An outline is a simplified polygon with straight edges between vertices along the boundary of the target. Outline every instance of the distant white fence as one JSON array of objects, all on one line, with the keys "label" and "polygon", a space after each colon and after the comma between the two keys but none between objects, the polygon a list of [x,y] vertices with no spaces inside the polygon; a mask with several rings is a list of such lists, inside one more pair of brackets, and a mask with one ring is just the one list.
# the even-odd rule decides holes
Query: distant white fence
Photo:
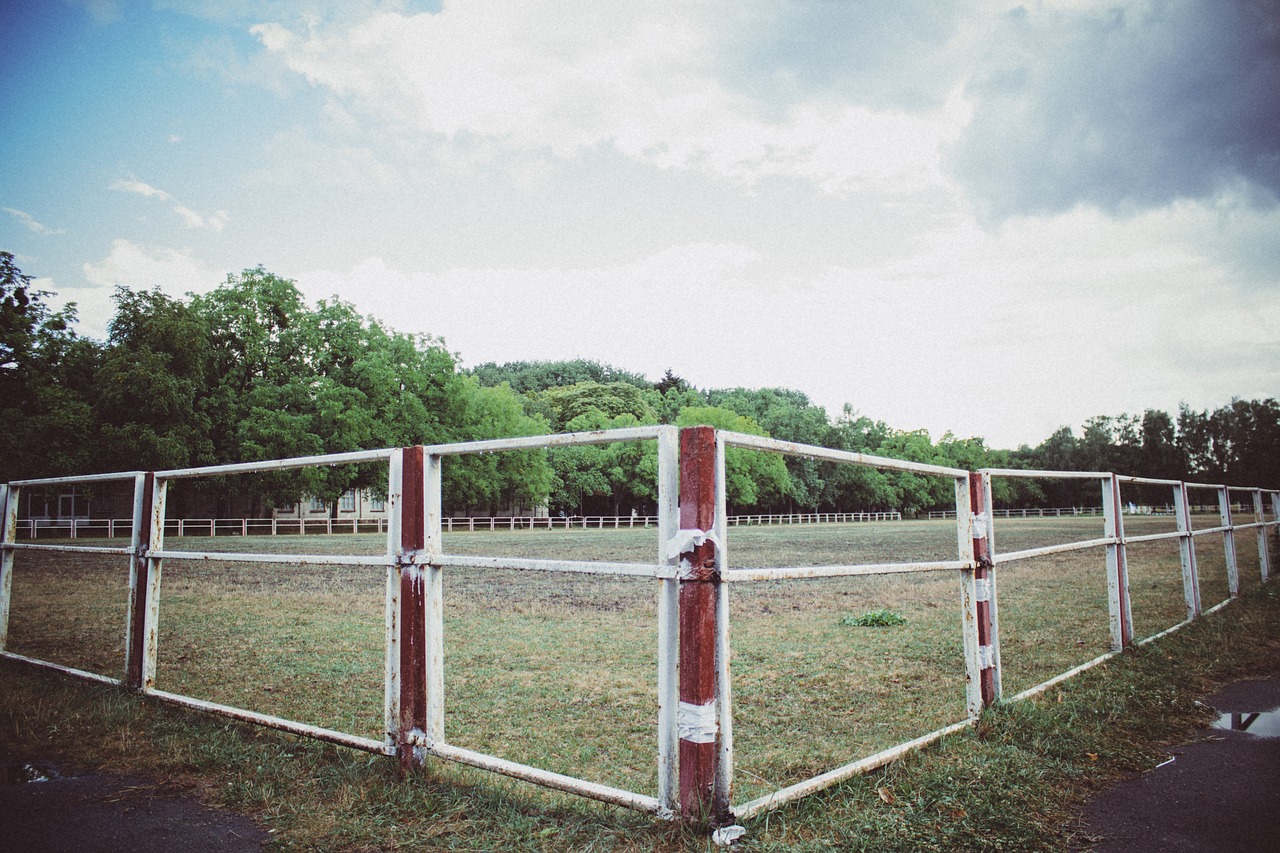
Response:
[{"label": "distant white fence", "polygon": [[[183,537],[258,536],[332,534],[385,534],[388,519],[324,518],[296,519],[190,518],[165,520],[165,535]],[[619,529],[655,527],[658,523],[657,515],[622,516],[522,517],[447,517],[440,519],[444,532],[457,532],[571,529]],[[130,535],[132,519],[28,519],[17,520],[17,536],[24,539],[57,538],[116,538]],[[755,526],[900,521],[903,517],[899,511],[738,515],[727,518],[729,526]]]},{"label": "distant white fence", "polygon": [[[1104,507],[1065,507],[1061,508],[1015,508],[995,509],[991,511],[992,517],[1009,519],[1016,518],[1035,518],[1077,516],[1097,516],[1104,515]],[[1127,505],[1121,508],[1125,514],[1152,515],[1175,515],[1176,509],[1175,505],[1155,506],[1145,506]],[[928,512],[928,519],[953,519],[957,516],[954,510],[937,510]],[[1190,507],[1191,514],[1207,514],[1220,512],[1218,506],[1198,505]],[[1231,508],[1233,512],[1244,513],[1252,509],[1241,503],[1234,503]]]}]

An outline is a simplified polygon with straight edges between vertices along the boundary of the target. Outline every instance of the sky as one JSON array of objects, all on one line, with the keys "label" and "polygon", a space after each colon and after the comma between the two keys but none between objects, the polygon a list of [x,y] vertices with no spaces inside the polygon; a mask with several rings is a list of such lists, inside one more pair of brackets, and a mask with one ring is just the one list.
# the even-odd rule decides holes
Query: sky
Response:
[{"label": "sky", "polygon": [[1219,408],[1233,398],[1280,397],[1280,0],[704,0],[700,2],[313,0],[36,0],[0,5],[0,246],[60,304],[77,303],[82,335],[105,338],[115,286],[199,294],[256,265],[295,282],[310,301],[337,295],[393,329],[437,335],[466,367],[490,361],[593,359],[658,379],[669,368],[699,388],[796,388],[837,416],[844,406],[900,429],[983,437],[994,448],[1033,444],[1096,415]]}]

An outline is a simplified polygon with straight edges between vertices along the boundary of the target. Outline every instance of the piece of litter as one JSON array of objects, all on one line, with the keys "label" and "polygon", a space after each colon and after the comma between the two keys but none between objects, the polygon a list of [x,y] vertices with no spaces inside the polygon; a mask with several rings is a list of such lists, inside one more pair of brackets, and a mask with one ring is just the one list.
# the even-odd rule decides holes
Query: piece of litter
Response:
[{"label": "piece of litter", "polygon": [[746,834],[746,830],[743,826],[737,825],[733,825],[716,829],[712,835],[712,842],[718,846],[725,847],[730,846]]},{"label": "piece of litter", "polygon": [[1169,758],[1165,761],[1157,765],[1155,769],[1159,769],[1159,768],[1175,762],[1176,760],[1176,756]]}]

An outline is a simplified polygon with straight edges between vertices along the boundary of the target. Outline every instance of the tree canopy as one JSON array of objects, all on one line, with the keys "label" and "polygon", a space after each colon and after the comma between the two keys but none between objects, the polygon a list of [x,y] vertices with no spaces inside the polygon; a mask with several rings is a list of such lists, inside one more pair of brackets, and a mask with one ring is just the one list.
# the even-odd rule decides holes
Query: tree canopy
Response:
[{"label": "tree canopy", "polygon": [[[232,275],[208,294],[175,299],[159,290],[115,289],[115,309],[105,342],[77,336],[74,305],[55,312],[8,252],[0,252],[0,408],[7,425],[0,433],[0,479],[169,468],[442,442],[653,424],[704,425],[827,447],[971,470],[984,467],[1110,471],[1148,477],[1280,487],[1280,405],[1274,399],[1234,401],[1218,409],[1097,416],[1086,421],[1079,437],[1065,425],[1036,446],[997,451],[980,439],[896,429],[846,406],[834,417],[797,390],[778,388],[697,389],[670,369],[655,383],[641,375],[590,360],[490,363],[464,371],[439,339],[395,331],[336,297],[309,306],[294,282],[257,267]],[[656,499],[657,447],[652,441],[451,458],[444,468],[445,505],[455,511],[505,513],[517,507],[547,506],[568,514],[650,513]],[[732,449],[727,458],[728,501],[735,510],[782,512],[898,509],[908,513],[952,506],[955,491],[951,480]],[[333,502],[347,488],[385,489],[385,466],[369,465],[282,472],[246,478],[247,488],[263,510],[308,494]],[[1097,505],[1097,486],[1085,481],[996,480],[997,505]]]}]

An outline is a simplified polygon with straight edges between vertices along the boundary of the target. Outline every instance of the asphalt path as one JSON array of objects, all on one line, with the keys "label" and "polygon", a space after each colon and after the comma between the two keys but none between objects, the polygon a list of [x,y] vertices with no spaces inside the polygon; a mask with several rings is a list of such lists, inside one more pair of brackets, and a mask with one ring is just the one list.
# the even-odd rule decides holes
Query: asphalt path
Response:
[{"label": "asphalt path", "polygon": [[1169,758],[1149,771],[1110,787],[1089,803],[1084,818],[1090,832],[1105,839],[1092,849],[1098,853],[1237,853],[1280,853],[1280,673],[1268,678],[1235,682],[1203,700],[1222,715],[1217,725],[1197,732],[1188,742],[1168,750]]},{"label": "asphalt path", "polygon": [[5,776],[0,782],[0,849],[28,853],[113,853],[120,851],[155,853],[176,851],[238,853],[261,850],[269,834],[246,817],[206,807],[192,794],[144,779],[100,773],[77,773],[44,761],[24,762],[0,756]]}]

